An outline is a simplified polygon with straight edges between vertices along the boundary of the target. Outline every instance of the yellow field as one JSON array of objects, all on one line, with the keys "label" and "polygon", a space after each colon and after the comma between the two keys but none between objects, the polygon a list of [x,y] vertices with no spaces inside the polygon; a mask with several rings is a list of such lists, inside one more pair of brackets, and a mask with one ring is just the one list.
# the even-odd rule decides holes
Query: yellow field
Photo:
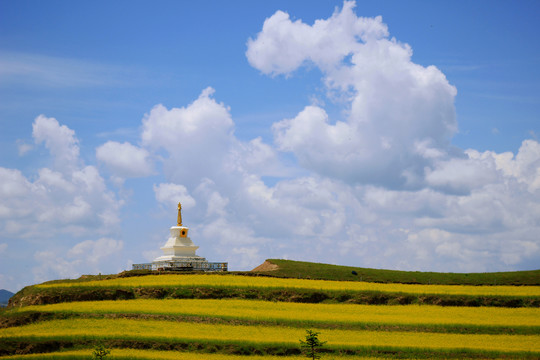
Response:
[{"label": "yellow field", "polygon": [[[202,359],[209,360],[305,360],[306,356],[257,356],[241,355],[209,354],[194,353],[171,351],[142,350],[126,349],[114,349],[105,359],[124,359],[128,358],[133,359],[178,360],[198,360]],[[78,350],[58,352],[43,354],[20,355],[0,357],[0,359],[19,359],[24,360],[29,359],[39,359],[48,356],[60,359],[70,357],[75,357],[85,359],[91,359],[92,348],[91,349]],[[341,356],[333,356],[334,359],[347,360],[351,359],[360,360],[372,360],[376,358]]]},{"label": "yellow field", "polygon": [[397,292],[415,294],[468,295],[477,296],[487,295],[500,296],[540,296],[540,286],[475,286],[453,285],[421,285],[399,284],[386,284],[362,282],[330,281],[319,280],[289,279],[227,275],[189,275],[164,275],[123,278],[75,283],[61,283],[37,285],[38,288],[79,287],[166,287],[203,286],[245,288],[288,288],[335,291],[366,291]]},{"label": "yellow field", "polygon": [[519,327],[517,326],[540,326],[540,308],[457,307],[446,307],[422,305],[390,306],[339,304],[307,304],[245,300],[220,300],[166,299],[162,300],[150,299],[76,302],[24,307],[11,310],[15,312],[33,311],[48,312],[161,314],[231,318],[260,321],[308,321],[312,322],[353,324],[358,323],[417,325],[470,325]]},{"label": "yellow field", "polygon": [[[346,351],[366,356],[397,357],[448,358],[474,357],[479,358],[540,358],[540,308],[464,307],[449,307],[429,305],[371,305],[323,303],[314,304],[231,299],[139,299],[132,300],[72,302],[8,309],[4,312],[6,325],[37,320],[31,324],[0,329],[0,350],[8,354],[34,349],[33,344],[57,344],[59,348],[79,344],[88,349],[43,355],[12,357],[19,359],[43,358],[90,359],[94,342],[101,341],[112,347],[184,348],[194,352],[136,350],[113,348],[110,359],[130,359],[297,360],[304,357],[252,356],[258,354],[296,353],[300,347],[299,340],[305,338],[307,328],[319,332],[321,341],[327,342],[324,348],[331,352],[322,357],[347,360],[359,357],[341,357],[337,355]],[[84,282],[60,282],[35,286],[56,293],[67,287],[113,291],[120,288],[169,288],[169,296],[182,289],[201,287],[220,288],[224,292],[242,289],[257,293],[283,295],[285,299],[297,289],[328,292],[341,291],[349,293],[378,292],[410,294],[420,297],[424,294],[440,299],[439,295],[473,296],[479,298],[485,296],[500,297],[501,304],[511,304],[504,296],[540,298],[540,286],[483,286],[415,285],[293,279],[206,274],[167,274]],[[37,316],[33,313],[60,313],[54,316]],[[251,354],[251,356],[230,356],[231,352]],[[122,314],[141,314],[130,319]],[[534,301],[524,300],[523,304],[535,305]],[[148,315],[164,315],[163,320]],[[210,319],[223,319],[227,321],[214,321]]]},{"label": "yellow field", "polygon": [[[37,336],[41,339],[56,339],[60,338],[81,339],[110,338],[137,339],[160,339],[194,341],[240,342],[245,343],[298,345],[298,339],[304,338],[304,329],[273,326],[242,326],[146,320],[112,319],[67,319],[49,321],[18,327],[0,329],[0,340],[5,339]],[[467,334],[395,332],[358,331],[325,329],[320,331],[325,333],[320,339],[328,342],[328,347],[343,348],[351,348],[367,346],[383,346],[417,348],[446,349],[454,348],[499,351],[540,351],[540,335],[475,335]]]}]

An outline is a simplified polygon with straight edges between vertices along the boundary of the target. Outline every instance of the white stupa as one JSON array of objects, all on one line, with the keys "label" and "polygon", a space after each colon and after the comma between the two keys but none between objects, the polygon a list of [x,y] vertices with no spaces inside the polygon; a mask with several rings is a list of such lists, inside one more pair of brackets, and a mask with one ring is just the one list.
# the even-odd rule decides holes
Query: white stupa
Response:
[{"label": "white stupa", "polygon": [[153,260],[153,268],[173,267],[186,268],[190,267],[197,268],[205,267],[203,263],[208,263],[206,259],[195,254],[198,248],[188,236],[189,228],[182,225],[181,206],[181,202],[178,205],[178,217],[177,226],[172,226],[170,229],[170,236],[165,244],[161,249],[163,251],[163,255]]},{"label": "white stupa", "polygon": [[188,236],[189,228],[182,225],[181,203],[178,203],[178,211],[177,226],[170,227],[170,236],[165,244],[161,249],[163,251],[163,255],[153,260],[152,263],[135,264],[131,265],[133,270],[174,271],[228,271],[228,262],[209,262],[204,258],[196,255],[196,251],[199,247],[194,244]]}]

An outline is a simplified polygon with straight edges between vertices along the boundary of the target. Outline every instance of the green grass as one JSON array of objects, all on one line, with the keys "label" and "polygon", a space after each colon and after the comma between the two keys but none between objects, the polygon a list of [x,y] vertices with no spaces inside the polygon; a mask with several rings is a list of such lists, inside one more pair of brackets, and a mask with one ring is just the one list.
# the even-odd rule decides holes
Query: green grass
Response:
[{"label": "green grass", "polygon": [[[248,356],[261,356],[261,360],[278,360],[271,357],[276,356],[284,360],[293,359],[297,360],[301,355],[298,346],[285,344],[267,345],[254,343],[207,341],[171,341],[160,339],[146,341],[130,339],[107,339],[103,337],[92,339],[59,339],[49,340],[37,338],[21,338],[14,341],[7,340],[0,343],[0,359],[15,353],[21,354],[17,359],[23,359],[22,354],[35,354],[40,359],[55,359],[54,354],[52,358],[48,353],[69,349],[85,349],[90,354],[94,345],[101,342],[108,348],[112,350],[111,355],[117,354],[119,349],[150,349],[174,354],[189,353],[193,355],[192,359],[211,359],[206,356],[213,354],[238,356],[236,360],[249,359]],[[503,352],[487,350],[458,348],[439,349],[399,346],[363,346],[351,348],[330,347],[325,346],[322,352],[322,359],[373,359],[538,359],[539,353],[526,351],[507,351]],[[133,359],[140,358],[157,359],[157,357],[144,357],[126,357]],[[34,352],[26,352],[20,349],[28,349]],[[74,356],[75,359],[87,358]],[[176,359],[184,359],[179,355]]]},{"label": "green grass", "polygon": [[[277,259],[268,259],[273,264],[279,266],[279,270],[264,272],[262,274],[275,277],[320,279],[327,280],[350,281],[360,281],[390,283],[421,284],[460,285],[540,285],[540,270],[484,273],[445,273],[387,270],[345,266]],[[357,272],[355,276],[352,271]]]}]

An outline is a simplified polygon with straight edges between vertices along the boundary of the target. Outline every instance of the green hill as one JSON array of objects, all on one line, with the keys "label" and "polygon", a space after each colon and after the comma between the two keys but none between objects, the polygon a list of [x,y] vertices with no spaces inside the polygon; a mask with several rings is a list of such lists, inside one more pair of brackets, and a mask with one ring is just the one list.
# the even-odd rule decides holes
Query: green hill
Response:
[{"label": "green hill", "polygon": [[540,270],[505,272],[477,273],[446,273],[388,270],[364,268],[287,260],[269,259],[260,267],[253,270],[252,272],[275,277],[316,279],[346,281],[359,281],[385,283],[424,284],[459,285],[540,285]]}]

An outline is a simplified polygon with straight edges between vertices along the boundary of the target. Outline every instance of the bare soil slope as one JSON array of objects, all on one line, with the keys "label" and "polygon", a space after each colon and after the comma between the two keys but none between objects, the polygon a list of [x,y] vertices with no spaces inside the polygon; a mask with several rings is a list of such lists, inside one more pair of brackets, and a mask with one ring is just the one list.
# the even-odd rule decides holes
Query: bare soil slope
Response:
[{"label": "bare soil slope", "polygon": [[255,268],[250,271],[253,272],[263,272],[274,271],[279,270],[279,266],[276,264],[269,262],[271,261],[266,260],[265,262]]}]

